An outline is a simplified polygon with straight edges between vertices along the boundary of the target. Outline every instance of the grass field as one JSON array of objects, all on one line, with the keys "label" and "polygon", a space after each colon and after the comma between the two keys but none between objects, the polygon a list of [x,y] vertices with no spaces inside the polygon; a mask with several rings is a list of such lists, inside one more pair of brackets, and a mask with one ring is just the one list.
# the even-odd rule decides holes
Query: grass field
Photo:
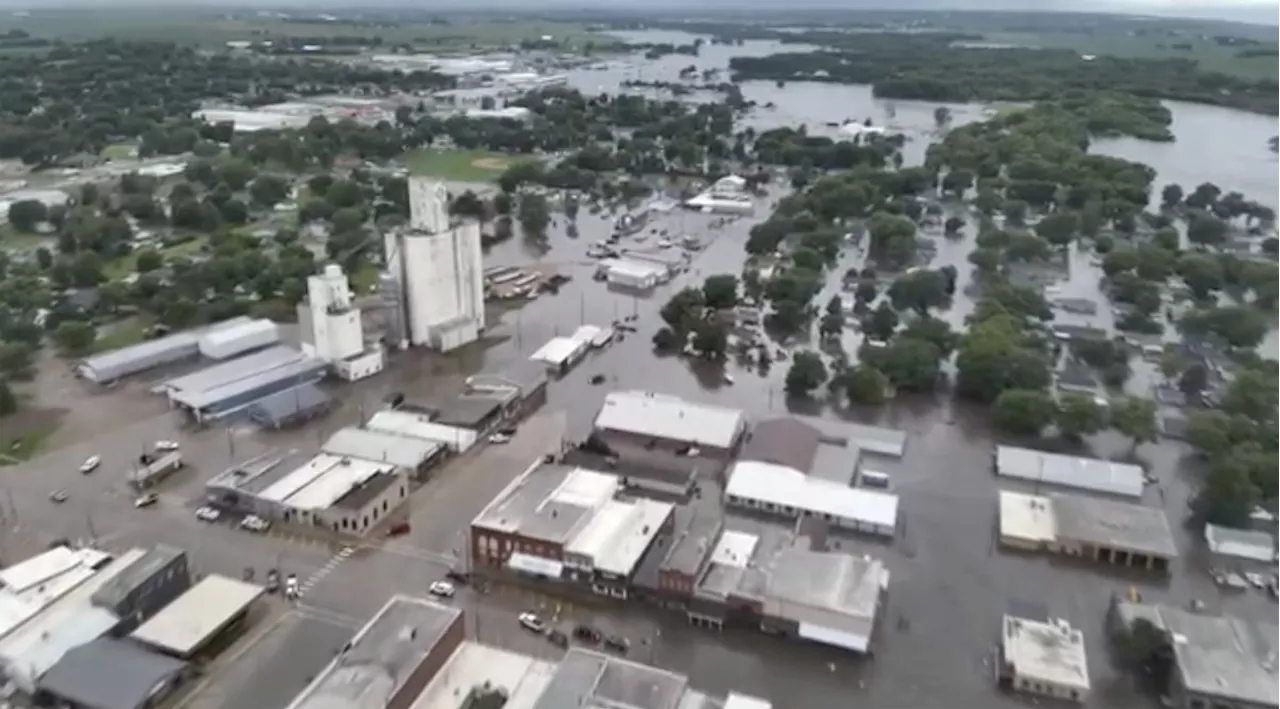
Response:
[{"label": "grass field", "polygon": [[106,146],[101,153],[102,158],[113,160],[127,160],[134,157],[133,152],[136,148],[136,145],[129,143],[119,143]]},{"label": "grass field", "polygon": [[[108,280],[121,280],[136,271],[136,251],[124,257],[107,262],[102,271]],[[165,257],[188,256],[199,252],[204,245],[204,239],[198,238],[171,247],[159,249],[160,254]]]},{"label": "grass field", "polygon": [[468,182],[488,181],[495,179],[515,161],[504,154],[481,151],[451,150],[434,150],[428,149],[411,152],[404,157],[405,164],[413,174],[434,177],[449,180]]},{"label": "grass field", "polygon": [[[986,35],[986,40],[991,42],[1033,47],[1071,49],[1084,54],[1106,55],[1137,58],[1181,58],[1196,60],[1203,69],[1253,79],[1276,79],[1279,73],[1276,56],[1240,58],[1236,55],[1245,48],[1221,46],[1211,39],[1188,35],[1168,37],[1136,36],[1124,31],[1107,32],[1097,31],[1091,34],[1045,33],[1034,34],[994,33]],[[1190,49],[1179,49],[1172,45],[1189,45]]]},{"label": "grass field", "polygon": [[136,317],[110,325],[106,328],[100,329],[97,338],[94,342],[92,349],[94,353],[103,352],[128,346],[142,341],[146,338],[147,325]]},{"label": "grass field", "polygon": [[8,222],[0,224],[0,251],[6,251],[23,252],[33,250],[41,246],[48,246],[52,248],[55,244],[54,237],[47,235],[20,233],[13,229]]},{"label": "grass field", "polygon": [[536,21],[478,21],[443,24],[389,20],[384,24],[360,24],[343,22],[317,23],[284,22],[280,19],[211,11],[171,9],[146,11],[126,8],[113,8],[109,11],[77,10],[34,10],[26,17],[7,16],[0,18],[0,31],[17,28],[37,36],[79,40],[111,36],[128,39],[168,41],[209,46],[221,45],[228,41],[263,39],[269,36],[321,37],[338,35],[380,37],[384,46],[410,44],[422,49],[485,47],[508,45],[549,36],[567,48],[579,48],[596,37],[579,24]]}]

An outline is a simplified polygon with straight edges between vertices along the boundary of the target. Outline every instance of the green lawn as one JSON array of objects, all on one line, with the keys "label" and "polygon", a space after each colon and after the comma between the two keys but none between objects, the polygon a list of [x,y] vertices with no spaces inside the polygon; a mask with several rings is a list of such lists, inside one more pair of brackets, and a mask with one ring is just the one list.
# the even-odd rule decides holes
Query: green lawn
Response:
[{"label": "green lawn", "polygon": [[[1187,35],[1169,37],[1159,36],[1137,36],[1125,31],[1096,31],[1088,34],[1064,33],[990,33],[985,36],[986,41],[1033,47],[1071,49],[1084,54],[1106,55],[1135,58],[1181,58],[1196,60],[1203,69],[1251,79],[1276,79],[1279,73],[1276,56],[1242,58],[1236,55],[1245,47],[1220,46],[1210,38]],[[1175,49],[1174,44],[1189,45],[1190,49]]]},{"label": "green lawn", "polygon": [[138,343],[145,339],[147,327],[143,322],[136,318],[132,318],[99,330],[98,336],[93,345],[92,350],[96,353],[116,349]]},{"label": "green lawn", "polygon": [[55,244],[54,236],[24,233],[18,233],[8,222],[0,224],[0,250],[22,252],[36,249],[41,246],[48,246],[52,248]]},{"label": "green lawn", "polygon": [[34,10],[27,16],[0,16],[0,31],[17,28],[37,36],[56,37],[72,41],[110,36],[128,40],[155,40],[207,46],[223,46],[227,41],[264,39],[271,36],[321,37],[338,35],[380,37],[384,47],[400,44],[409,44],[425,49],[460,49],[508,45],[548,35],[568,48],[580,48],[587,42],[600,40],[581,24],[530,20],[509,21],[495,20],[461,21],[446,24],[419,22],[400,22],[390,26],[340,22],[318,23],[285,22],[279,19],[221,10],[199,9],[114,7],[102,10],[68,9]]},{"label": "green lawn", "polygon": [[114,160],[125,160],[133,158],[132,151],[137,147],[131,143],[120,143],[106,146],[101,153],[102,158]]},{"label": "green lawn", "polygon": [[478,182],[496,179],[514,161],[510,157],[502,154],[482,151],[442,150],[425,149],[411,152],[403,158],[409,170],[414,174],[440,178],[448,180]]},{"label": "green lawn", "polygon": [[17,464],[32,459],[40,454],[47,439],[56,432],[58,427],[57,423],[51,421],[31,428],[19,435],[10,437],[0,437],[0,466]]},{"label": "green lawn", "polygon": [[[136,272],[136,250],[128,255],[111,261],[105,264],[103,271],[109,281],[122,280],[129,275]],[[198,238],[159,250],[162,256],[167,258],[193,255],[199,252],[205,243],[203,238]]]},{"label": "green lawn", "polygon": [[361,296],[369,294],[375,291],[378,283],[379,271],[377,267],[371,263],[365,261],[351,274],[350,279],[351,288],[357,296]]}]

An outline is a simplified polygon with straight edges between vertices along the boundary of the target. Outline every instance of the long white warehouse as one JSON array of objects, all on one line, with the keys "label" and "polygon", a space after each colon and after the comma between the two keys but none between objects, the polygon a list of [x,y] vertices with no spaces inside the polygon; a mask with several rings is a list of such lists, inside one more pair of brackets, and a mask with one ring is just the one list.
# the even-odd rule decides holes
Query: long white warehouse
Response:
[{"label": "long white warehouse", "polygon": [[998,446],[995,455],[995,473],[1000,476],[1037,483],[1137,499],[1142,497],[1145,483],[1143,470],[1140,466],[1097,459],[1070,456],[1011,446]]},{"label": "long white warehouse", "polygon": [[895,536],[899,500],[895,495],[861,489],[812,477],[787,466],[755,461],[740,461],[731,468],[725,492],[726,503],[733,506],[794,518],[813,517],[837,527],[889,537]]}]

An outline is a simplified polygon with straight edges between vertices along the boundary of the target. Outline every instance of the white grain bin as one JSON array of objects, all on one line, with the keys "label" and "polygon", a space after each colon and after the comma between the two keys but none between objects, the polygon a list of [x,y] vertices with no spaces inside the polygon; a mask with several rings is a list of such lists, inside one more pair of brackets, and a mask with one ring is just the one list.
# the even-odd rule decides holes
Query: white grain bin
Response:
[{"label": "white grain bin", "polygon": [[270,320],[251,320],[245,323],[206,334],[199,340],[199,351],[205,357],[217,360],[222,360],[278,343],[280,339],[278,326]]}]

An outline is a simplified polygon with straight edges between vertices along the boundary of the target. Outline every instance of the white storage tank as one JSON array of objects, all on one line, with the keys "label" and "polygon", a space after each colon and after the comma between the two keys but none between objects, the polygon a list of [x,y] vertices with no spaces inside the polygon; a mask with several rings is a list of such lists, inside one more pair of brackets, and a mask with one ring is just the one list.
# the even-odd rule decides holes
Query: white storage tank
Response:
[{"label": "white storage tank", "polygon": [[217,360],[227,359],[250,351],[276,344],[280,341],[279,327],[273,322],[262,318],[206,334],[199,340],[199,350],[202,356]]}]

